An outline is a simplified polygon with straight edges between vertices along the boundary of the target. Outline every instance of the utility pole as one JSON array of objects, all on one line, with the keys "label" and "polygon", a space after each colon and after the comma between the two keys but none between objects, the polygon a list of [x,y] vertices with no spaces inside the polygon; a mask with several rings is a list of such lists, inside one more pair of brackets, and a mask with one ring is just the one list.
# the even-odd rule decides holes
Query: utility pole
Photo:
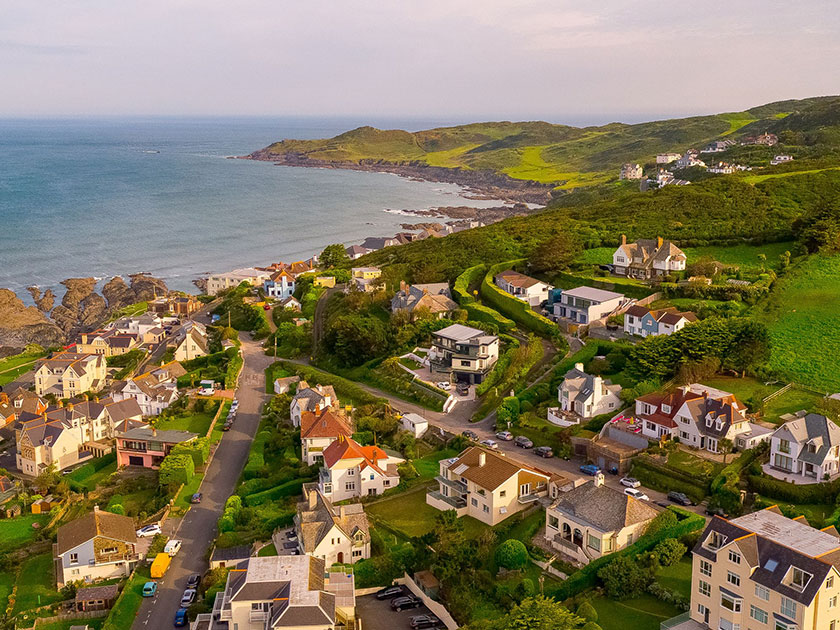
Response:
[{"label": "utility pole", "polygon": [[275,332],[274,339],[274,358],[276,362],[277,354],[277,339],[276,334]]}]

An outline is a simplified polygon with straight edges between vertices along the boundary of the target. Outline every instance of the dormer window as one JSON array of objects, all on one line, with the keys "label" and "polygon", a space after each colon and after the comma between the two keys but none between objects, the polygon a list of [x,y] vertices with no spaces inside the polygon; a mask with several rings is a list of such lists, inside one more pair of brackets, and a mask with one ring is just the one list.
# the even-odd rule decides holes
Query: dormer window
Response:
[{"label": "dormer window", "polygon": [[723,425],[723,423],[721,419],[718,419],[716,423],[716,428],[717,430],[721,430]]},{"label": "dormer window", "polygon": [[807,452],[812,453],[816,453],[817,449],[815,444],[813,443],[808,443],[807,448]]},{"label": "dormer window", "polygon": [[806,588],[812,577],[812,574],[806,572],[794,566],[792,566],[788,575],[789,579],[788,585],[793,588],[802,591]]},{"label": "dormer window", "polygon": [[662,407],[662,412],[668,414],[672,413],[671,412],[671,407],[668,405],[663,404]]},{"label": "dormer window", "polygon": [[727,537],[720,533],[716,531],[712,531],[706,540],[706,547],[712,550],[717,550],[726,544]]}]

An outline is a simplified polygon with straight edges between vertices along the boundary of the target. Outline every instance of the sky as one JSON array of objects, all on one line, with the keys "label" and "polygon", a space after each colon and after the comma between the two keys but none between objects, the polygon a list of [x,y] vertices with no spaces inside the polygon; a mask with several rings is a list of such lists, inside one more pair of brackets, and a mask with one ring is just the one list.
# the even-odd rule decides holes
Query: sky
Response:
[{"label": "sky", "polygon": [[739,110],[771,101],[840,93],[840,20],[835,1],[705,0],[701,2],[522,0],[111,0],[64,0],[57,2],[2,0],[0,7],[0,117],[35,117],[152,115],[215,116],[246,115],[485,119],[543,119],[558,122],[628,121]]}]

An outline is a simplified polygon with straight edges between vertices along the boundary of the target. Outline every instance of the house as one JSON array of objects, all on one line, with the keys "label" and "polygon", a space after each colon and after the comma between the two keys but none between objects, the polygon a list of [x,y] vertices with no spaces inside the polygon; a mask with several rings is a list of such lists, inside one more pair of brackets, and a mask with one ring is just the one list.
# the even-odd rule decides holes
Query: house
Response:
[{"label": "house", "polygon": [[545,283],[510,269],[496,275],[495,280],[495,284],[502,290],[525,302],[531,306],[537,306],[548,300],[549,292],[553,287]]},{"label": "house", "polygon": [[428,429],[428,421],[420,415],[413,413],[407,413],[401,417],[400,422],[402,429],[411,433],[414,438],[419,439],[425,434]]},{"label": "house", "polygon": [[677,160],[681,157],[681,153],[669,152],[657,154],[656,159],[656,164],[668,164]]},{"label": "house", "polygon": [[171,404],[180,397],[176,380],[187,373],[178,361],[173,361],[117,384],[113,388],[112,397],[116,402],[130,398],[136,400],[144,416],[153,416],[158,415]]},{"label": "house", "polygon": [[784,475],[784,480],[800,484],[830,481],[840,476],[840,427],[823,415],[809,413],[803,417],[788,421],[774,431],[770,437],[770,461],[763,466],[766,472],[774,476]]},{"label": "house", "polygon": [[270,273],[265,270],[254,268],[243,268],[224,273],[208,276],[205,290],[208,295],[213,296],[224,290],[237,287],[244,282],[254,287],[263,286],[266,281],[270,279]]},{"label": "house", "polygon": [[105,387],[107,374],[105,357],[97,354],[88,354],[64,351],[55,354],[51,357],[37,361],[35,365],[35,391],[38,396],[45,396],[51,393],[59,398],[73,398],[89,391],[97,391]]},{"label": "house", "polygon": [[757,136],[745,136],[741,141],[741,145],[756,145],[775,146],[778,142],[778,138],[775,134],[767,133],[766,132]]},{"label": "house", "polygon": [[361,247],[369,251],[373,251],[382,249],[386,247],[395,246],[400,244],[399,240],[393,237],[368,237],[362,243]]},{"label": "house", "polygon": [[292,376],[288,377],[283,377],[275,379],[273,388],[276,395],[284,394],[290,391],[291,387],[296,384],[301,380],[299,376]]},{"label": "house", "polygon": [[593,481],[589,481],[561,495],[546,511],[546,540],[553,548],[577,562],[586,564],[600,557],[623,549],[637,541],[650,523],[662,511],[649,502],[630,497],[621,491],[605,486],[602,474]]},{"label": "house", "polygon": [[776,155],[770,160],[770,165],[777,165],[793,161],[793,157],[789,155]]},{"label": "house", "polygon": [[768,439],[770,434],[759,426],[749,422],[746,416],[746,406],[729,393],[700,384],[689,384],[667,394],[654,393],[639,397],[636,401],[635,416],[642,426],[642,434],[649,439],[671,439],[678,436],[682,444],[717,454],[720,440],[727,439],[736,447],[739,436],[746,434],[759,436],[759,441]]},{"label": "house", "polygon": [[[370,557],[370,535],[368,521],[362,504],[353,504],[336,506],[319,492],[315,484],[306,484],[303,488],[303,501],[298,503],[294,524],[301,550],[304,554],[322,559],[328,567],[334,564],[351,564]],[[280,541],[275,541],[275,547],[282,548]]]},{"label": "house", "polygon": [[171,430],[158,431],[153,427],[148,428],[134,428],[116,437],[117,463],[118,467],[133,466],[155,469],[159,468],[164,458],[176,445],[197,439],[197,434],[185,431]]},{"label": "house", "polygon": [[199,614],[195,622],[210,630],[256,630],[286,628],[293,630],[330,630],[355,626],[355,585],[352,572],[330,572],[322,559],[306,555],[289,556],[250,557],[228,573],[224,590],[216,597],[212,613]]},{"label": "house", "polygon": [[662,624],[672,630],[696,630],[728,628],[791,630],[808,629],[831,630],[839,625],[837,605],[840,594],[840,540],[833,526],[820,530],[810,526],[802,515],[792,520],[786,517],[775,506],[729,520],[714,515],[692,551],[691,604],[689,610],[690,619],[676,618]]},{"label": "house", "polygon": [[336,278],[333,276],[317,276],[313,281],[313,286],[318,287],[331,288],[335,287],[336,282]]},{"label": "house", "polygon": [[130,398],[126,398],[118,401],[108,398],[103,401],[110,422],[111,434],[107,437],[111,437],[127,431],[133,428],[149,426],[143,420],[143,413],[137,400]]},{"label": "house", "polygon": [[355,260],[375,250],[359,245],[354,245],[346,247],[346,251],[348,256],[351,260]]},{"label": "house", "polygon": [[638,305],[633,305],[624,312],[624,332],[629,335],[635,335],[643,337],[658,335],[669,335],[683,328],[688,324],[697,321],[697,316],[690,312],[680,312],[673,308],[654,310]]},{"label": "house", "polygon": [[459,324],[454,324],[433,333],[433,341],[428,356],[432,373],[438,372],[454,375],[457,381],[476,384],[481,383],[499,359],[499,338],[480,330]]},{"label": "house", "polygon": [[718,164],[707,167],[707,172],[717,174],[731,174],[737,171],[739,169],[736,165],[724,162],[719,162]]},{"label": "house", "polygon": [[381,276],[381,270],[377,267],[357,267],[351,269],[351,287],[357,290],[365,292],[370,292],[375,291],[379,283],[377,281]]},{"label": "house", "polygon": [[94,419],[81,409],[75,409],[73,403],[66,406],[49,409],[38,417],[23,414],[15,427],[16,455],[16,465],[19,471],[27,476],[36,477],[52,464],[59,471],[75,465],[93,457],[92,453],[83,446],[93,439],[92,425],[96,423],[96,431],[104,435],[108,431],[104,410],[104,406],[100,405],[100,411]]},{"label": "house", "polygon": [[189,327],[180,335],[175,339],[171,346],[174,347],[174,360],[178,362],[191,360],[199,357],[206,356],[209,352],[209,340],[205,329],[203,325],[196,323]]},{"label": "house", "polygon": [[136,547],[137,541],[133,519],[101,510],[95,505],[93,511],[58,528],[57,541],[53,546],[55,562],[55,572],[58,589],[68,583],[77,581],[90,582],[107,579],[127,577],[138,560]]},{"label": "house", "polygon": [[5,426],[14,422],[19,419],[20,414],[25,412],[35,416],[40,415],[45,412],[48,406],[47,402],[35,393],[19,387],[10,394],[6,392],[0,392],[0,427]]},{"label": "house", "polygon": [[622,389],[620,385],[614,385],[608,380],[604,381],[601,377],[587,374],[582,363],[576,363],[574,367],[565,374],[564,380],[558,388],[558,397],[562,411],[570,412],[584,419],[588,419],[603,414],[617,411],[621,406],[621,401],[619,395]]},{"label": "house", "polygon": [[121,333],[137,335],[141,339],[143,343],[150,343],[153,339],[147,338],[147,334],[154,330],[156,335],[158,329],[163,330],[164,320],[156,314],[147,312],[137,317],[122,317],[106,325],[105,329],[109,330],[112,329]]},{"label": "house", "polygon": [[290,309],[294,311],[300,312],[302,308],[301,303],[297,299],[292,296],[290,296],[281,300],[277,304],[277,308],[286,309]]},{"label": "house", "polygon": [[674,169],[681,170],[696,167],[705,167],[706,165],[703,161],[698,158],[698,152],[695,150],[689,150],[680,158],[673,163]]},{"label": "house", "polygon": [[76,351],[83,354],[98,354],[108,357],[124,354],[143,343],[137,334],[123,333],[115,329],[103,329],[88,333],[82,333],[76,345]]},{"label": "house", "polygon": [[519,511],[529,507],[548,495],[551,474],[512,459],[502,454],[477,446],[470,446],[455,457],[439,461],[440,473],[436,480],[438,484],[437,489],[428,491],[425,502],[440,511],[455,510],[458,517],[469,515],[488,525],[493,526]]},{"label": "house", "polygon": [[341,437],[348,438],[352,436],[352,423],[338,409],[334,410],[328,406],[314,411],[305,411],[301,412],[300,433],[302,448],[302,459],[307,465],[311,465],[323,462],[323,452],[333,442]]},{"label": "house", "polygon": [[296,393],[291,402],[290,407],[290,416],[294,427],[300,427],[302,415],[305,411],[317,412],[327,408],[337,411],[340,407],[339,401],[335,393],[333,386],[316,385],[315,387],[310,387],[307,382],[303,380],[299,381]]},{"label": "house", "polygon": [[621,166],[619,177],[620,180],[640,180],[643,176],[643,168],[638,164],[626,163]]},{"label": "house", "polygon": [[377,446],[361,446],[351,438],[338,437],[323,452],[323,466],[320,472],[318,487],[320,492],[334,503],[350,498],[377,495],[398,485],[401,479],[396,467],[406,460],[394,452],[389,453]]},{"label": "house", "polygon": [[736,143],[732,140],[717,140],[712,142],[703,149],[702,148],[701,153],[714,153],[723,152],[727,150]]},{"label": "house", "polygon": [[304,261],[297,261],[290,264],[285,269],[296,279],[303,274],[317,272],[317,256]]},{"label": "house", "polygon": [[107,610],[111,608],[119,595],[119,586],[115,584],[112,585],[78,588],[74,599],[75,609],[79,612],[89,612],[94,611]]},{"label": "house", "polygon": [[434,317],[442,318],[458,309],[458,305],[451,298],[449,283],[435,283],[410,285],[401,280],[399,290],[391,300],[391,312],[399,312],[404,311],[412,314],[419,309],[424,310]]},{"label": "house", "polygon": [[575,324],[588,324],[601,320],[618,311],[626,302],[626,297],[622,294],[586,286],[583,286],[563,291],[558,302],[553,305],[554,318],[570,321]]},{"label": "house", "polygon": [[296,278],[288,271],[285,269],[274,273],[265,281],[263,286],[266,296],[275,299],[284,299],[292,296],[296,287]]},{"label": "house", "polygon": [[253,553],[253,545],[239,545],[234,547],[222,548],[214,546],[210,557],[209,564],[210,569],[234,567],[251,557]]},{"label": "house", "polygon": [[194,295],[177,295],[169,298],[168,303],[169,306],[168,311],[172,313],[175,317],[182,318],[188,318],[201,309],[202,305]]},{"label": "house", "polygon": [[664,240],[659,236],[656,240],[648,239],[640,239],[633,243],[627,243],[626,236],[622,235],[620,245],[613,255],[614,274],[640,279],[649,279],[665,276],[676,271],[685,271],[686,257],[683,251],[670,241]]}]

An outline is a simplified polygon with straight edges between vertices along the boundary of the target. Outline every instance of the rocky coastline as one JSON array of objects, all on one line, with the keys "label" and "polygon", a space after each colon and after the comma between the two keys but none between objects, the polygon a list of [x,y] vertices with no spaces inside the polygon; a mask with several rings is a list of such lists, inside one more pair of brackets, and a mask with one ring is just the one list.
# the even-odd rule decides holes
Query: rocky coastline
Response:
[{"label": "rocky coastline", "polygon": [[244,159],[273,162],[277,165],[316,168],[323,168],[390,173],[416,180],[455,184],[464,187],[469,193],[469,197],[475,199],[498,200],[505,202],[545,205],[551,198],[552,185],[534,181],[514,179],[506,175],[487,170],[475,170],[430,166],[420,162],[410,162],[396,163],[382,160],[332,161],[313,159],[301,153],[289,153],[279,154],[270,152],[266,148],[238,158]]}]

